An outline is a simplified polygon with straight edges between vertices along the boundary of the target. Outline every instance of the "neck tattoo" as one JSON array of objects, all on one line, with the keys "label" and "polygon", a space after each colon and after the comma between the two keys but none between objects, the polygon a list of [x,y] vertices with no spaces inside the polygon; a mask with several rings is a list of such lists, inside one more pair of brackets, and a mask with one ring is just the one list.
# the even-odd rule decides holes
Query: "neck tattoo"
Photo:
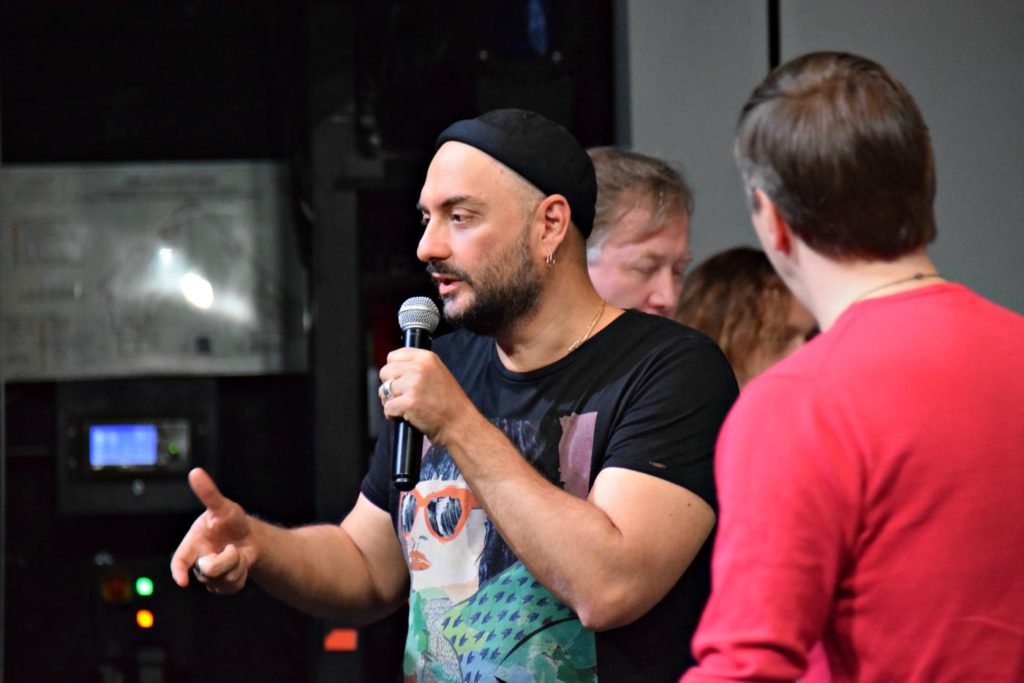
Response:
[{"label": "neck tattoo", "polygon": [[568,350],[567,353],[573,352],[589,338],[596,324],[604,312],[606,303],[602,298],[600,307],[596,315],[591,321],[584,334],[571,345]]},{"label": "neck tattoo", "polygon": [[907,277],[882,284],[864,291],[853,299],[851,303],[859,301],[863,299],[869,295],[887,288],[914,281],[919,281],[928,278],[936,278],[941,276],[936,272],[919,272]]}]

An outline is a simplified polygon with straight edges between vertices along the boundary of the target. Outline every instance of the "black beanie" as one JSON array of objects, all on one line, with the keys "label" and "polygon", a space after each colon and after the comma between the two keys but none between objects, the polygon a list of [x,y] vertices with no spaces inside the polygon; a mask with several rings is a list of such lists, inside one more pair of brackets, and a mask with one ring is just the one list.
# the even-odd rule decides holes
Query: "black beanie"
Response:
[{"label": "black beanie", "polygon": [[477,148],[513,170],[546,195],[559,194],[566,198],[570,207],[573,222],[585,238],[589,237],[593,227],[597,190],[595,171],[590,157],[572,134],[562,126],[534,112],[518,109],[498,109],[486,113],[476,118],[458,121],[447,128],[437,138],[436,149],[449,141],[457,141]]}]

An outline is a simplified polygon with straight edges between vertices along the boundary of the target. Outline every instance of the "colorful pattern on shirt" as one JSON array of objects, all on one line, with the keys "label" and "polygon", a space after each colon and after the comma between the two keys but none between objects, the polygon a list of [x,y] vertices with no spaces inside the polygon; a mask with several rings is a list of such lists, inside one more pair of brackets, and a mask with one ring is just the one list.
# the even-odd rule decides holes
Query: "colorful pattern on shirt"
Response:
[{"label": "colorful pattern on shirt", "polygon": [[[445,449],[426,445],[420,480],[414,491],[402,494],[399,506],[399,528],[412,580],[409,629],[403,666],[407,680],[430,682],[467,681],[597,681],[594,634],[584,628],[575,614],[537,581],[513,554],[485,514]],[[569,418],[542,426],[523,421],[495,421],[539,471],[556,474],[559,483],[565,478],[559,473],[563,464],[573,462],[589,471],[589,453],[568,455],[567,451],[592,442],[592,435],[578,429],[562,432],[565,425],[575,425],[576,420]],[[581,422],[592,426],[592,418]]]}]

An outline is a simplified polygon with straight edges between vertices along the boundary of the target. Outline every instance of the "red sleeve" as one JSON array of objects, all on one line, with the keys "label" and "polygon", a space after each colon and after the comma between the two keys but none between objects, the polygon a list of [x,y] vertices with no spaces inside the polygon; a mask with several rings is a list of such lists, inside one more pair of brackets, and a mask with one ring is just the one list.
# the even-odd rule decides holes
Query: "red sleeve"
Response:
[{"label": "red sleeve", "polygon": [[712,564],[713,592],[692,645],[699,665],[684,677],[686,683],[723,680],[792,681],[806,672],[810,650],[820,640],[836,587],[858,529],[861,472],[854,442],[855,433],[803,379],[775,375],[749,383],[726,422],[715,451],[721,515]]}]

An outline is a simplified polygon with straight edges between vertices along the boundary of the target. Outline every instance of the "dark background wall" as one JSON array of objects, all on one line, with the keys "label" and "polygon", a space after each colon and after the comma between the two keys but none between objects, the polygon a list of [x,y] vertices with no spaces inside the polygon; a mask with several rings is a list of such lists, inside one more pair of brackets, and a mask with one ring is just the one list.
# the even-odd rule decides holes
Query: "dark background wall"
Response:
[{"label": "dark background wall", "polygon": [[[680,163],[697,192],[693,247],[699,260],[722,248],[754,241],[730,153],[732,125],[741,102],[773,62],[812,49],[850,49],[881,60],[908,84],[933,129],[939,170],[937,259],[943,271],[1018,311],[1024,309],[1016,262],[1024,247],[1013,220],[1024,208],[1012,183],[1022,175],[1024,16],[1020,2],[963,3],[953,0],[810,2],[678,2],[674,0],[244,0],[9,0],[0,5],[0,161],[2,165],[258,159],[277,160],[290,169],[292,221],[310,292],[309,365],[307,372],[258,376],[146,376],[131,379],[151,391],[175,381],[209,402],[218,434],[210,456],[223,490],[254,512],[286,524],[338,519],[351,506],[372,445],[366,418],[367,371],[398,341],[394,314],[404,297],[430,291],[413,253],[420,228],[414,206],[436,133],[453,120],[499,106],[532,107],[564,123],[587,145],[618,142]],[[335,624],[311,620],[266,598],[256,587],[228,600],[170,586],[166,563],[195,511],[61,512],[57,483],[63,443],[60,396],[77,395],[65,381],[8,381],[1,387],[0,530],[3,540],[0,676],[9,681],[392,680],[404,630],[401,615],[361,632],[357,653],[325,652],[321,639]],[[117,574],[153,576],[160,627],[144,634],[123,625],[136,603],[105,603],[101,587]],[[120,385],[100,379],[93,388],[114,401]]]},{"label": "dark background wall", "polygon": [[[372,447],[367,418],[367,372],[399,341],[395,313],[405,296],[428,293],[428,281],[413,255],[420,227],[414,206],[436,134],[450,122],[499,106],[531,107],[569,126],[587,146],[614,142],[611,0],[294,1],[290,0],[203,1],[41,0],[5,2],[0,9],[0,161],[4,166],[268,158],[290,169],[292,220],[309,290],[308,371],[288,374],[180,376],[170,372],[118,379],[7,381],[4,385],[3,520],[3,642],[0,677],[8,681],[395,681],[404,634],[403,614],[361,631],[357,652],[325,652],[323,638],[336,624],[309,618],[268,598],[255,585],[229,599],[171,585],[169,557],[199,510],[150,502],[135,505],[103,496],[139,480],[150,491],[169,486],[186,495],[183,473],[98,480],[67,473],[75,416],[146,413],[147,395],[171,412],[191,409],[210,430],[196,462],[210,468],[225,493],[259,516],[288,525],[339,519],[353,502]],[[115,594],[138,575],[154,580],[154,595]],[[154,629],[136,629],[133,612],[145,606],[157,615]],[[68,509],[69,486],[79,502]]]}]

